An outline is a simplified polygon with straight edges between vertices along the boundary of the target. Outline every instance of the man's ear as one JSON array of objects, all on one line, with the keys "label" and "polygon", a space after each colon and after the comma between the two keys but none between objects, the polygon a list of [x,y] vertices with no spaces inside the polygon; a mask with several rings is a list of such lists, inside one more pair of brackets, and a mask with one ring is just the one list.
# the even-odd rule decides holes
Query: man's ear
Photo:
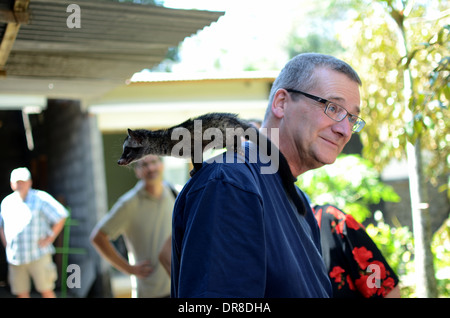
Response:
[{"label": "man's ear", "polygon": [[287,103],[287,99],[289,98],[288,94],[289,94],[285,89],[279,88],[276,92],[273,99],[272,106],[272,112],[275,117],[279,119],[283,118],[285,113],[285,108]]}]

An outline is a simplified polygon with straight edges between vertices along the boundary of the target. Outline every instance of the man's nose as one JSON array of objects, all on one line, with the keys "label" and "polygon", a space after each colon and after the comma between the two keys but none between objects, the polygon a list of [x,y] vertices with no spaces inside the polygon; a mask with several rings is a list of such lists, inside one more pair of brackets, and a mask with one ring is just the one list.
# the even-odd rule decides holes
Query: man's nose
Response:
[{"label": "man's nose", "polygon": [[336,122],[332,127],[332,129],[334,132],[339,134],[346,138],[350,138],[352,134],[353,125],[349,122],[348,116],[339,122]]}]

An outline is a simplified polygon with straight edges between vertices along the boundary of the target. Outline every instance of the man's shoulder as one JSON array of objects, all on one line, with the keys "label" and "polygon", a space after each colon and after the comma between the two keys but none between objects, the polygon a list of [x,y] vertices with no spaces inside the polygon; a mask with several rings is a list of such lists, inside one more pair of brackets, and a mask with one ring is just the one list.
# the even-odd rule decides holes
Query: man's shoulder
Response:
[{"label": "man's shoulder", "polygon": [[30,189],[28,195],[36,197],[40,199],[45,199],[54,198],[47,192],[42,190],[34,189]]},{"label": "man's shoulder", "polygon": [[139,180],[134,187],[130,189],[124,193],[119,197],[117,201],[120,202],[124,202],[136,199],[138,198],[138,194],[141,189],[143,189],[144,185],[144,182],[141,180]]},{"label": "man's shoulder", "polygon": [[246,161],[241,156],[230,153],[232,154],[224,154],[223,156],[214,158],[214,160],[209,160],[203,163],[202,168],[196,173],[192,179],[194,186],[193,188],[202,187],[202,185],[212,182],[218,181],[228,183],[242,189],[253,188],[258,175],[254,171],[255,169]]},{"label": "man's shoulder", "polygon": [[52,196],[52,195],[45,191],[37,189],[30,189],[28,195],[29,199],[35,202],[39,202],[43,203],[45,202],[53,205],[55,202],[55,201],[59,203],[56,199],[56,198]]}]

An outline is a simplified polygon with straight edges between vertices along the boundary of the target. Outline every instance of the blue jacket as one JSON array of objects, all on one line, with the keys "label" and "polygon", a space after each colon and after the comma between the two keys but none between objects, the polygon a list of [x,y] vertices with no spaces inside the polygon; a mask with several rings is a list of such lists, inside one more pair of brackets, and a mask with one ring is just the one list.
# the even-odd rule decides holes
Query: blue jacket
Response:
[{"label": "blue jacket", "polygon": [[[269,298],[282,297],[330,297],[332,292],[331,286],[324,263],[321,256],[319,230],[312,212],[303,194],[294,184],[295,179],[292,175],[282,154],[280,152],[280,167],[276,173],[262,175],[261,168],[263,164],[259,158],[254,162],[249,161],[249,152],[258,150],[255,145],[246,143],[244,156],[227,152],[222,158],[223,163],[204,163],[202,168],[189,181],[179,195],[174,208],[173,222],[171,296],[176,298],[193,297],[233,297],[246,298],[265,297]],[[288,196],[286,185],[294,191],[295,195]]]}]

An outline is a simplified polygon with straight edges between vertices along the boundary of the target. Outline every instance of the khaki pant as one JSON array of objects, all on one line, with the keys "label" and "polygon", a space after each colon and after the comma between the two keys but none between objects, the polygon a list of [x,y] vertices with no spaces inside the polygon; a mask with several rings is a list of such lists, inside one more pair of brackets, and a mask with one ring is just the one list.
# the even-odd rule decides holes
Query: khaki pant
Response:
[{"label": "khaki pant", "polygon": [[47,254],[41,258],[28,264],[18,265],[9,264],[9,282],[11,287],[11,291],[14,295],[25,293],[29,293],[31,289],[30,276],[33,280],[34,286],[38,292],[52,291],[55,287],[55,282],[57,278],[57,271],[56,266],[53,262],[51,254]]}]

